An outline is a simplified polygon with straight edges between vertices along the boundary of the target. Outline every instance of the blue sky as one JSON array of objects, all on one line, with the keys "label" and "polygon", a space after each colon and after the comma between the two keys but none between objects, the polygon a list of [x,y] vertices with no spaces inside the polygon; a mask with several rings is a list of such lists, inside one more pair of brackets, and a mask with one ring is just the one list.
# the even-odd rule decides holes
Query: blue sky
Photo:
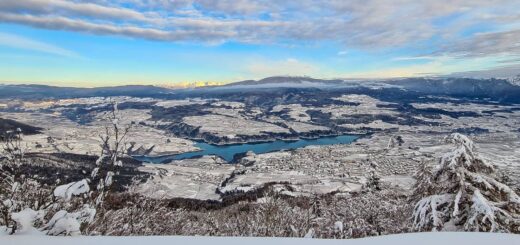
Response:
[{"label": "blue sky", "polygon": [[435,75],[479,71],[489,71],[520,67],[520,27],[519,2],[503,0],[476,0],[472,1],[452,0],[425,1],[399,0],[312,0],[290,1],[260,0],[178,0],[174,1],[162,0],[9,0],[0,2],[0,83],[35,83],[65,86],[93,86],[135,84],[172,84],[182,82],[209,81],[228,82],[279,75],[306,76],[321,78],[375,78]]}]

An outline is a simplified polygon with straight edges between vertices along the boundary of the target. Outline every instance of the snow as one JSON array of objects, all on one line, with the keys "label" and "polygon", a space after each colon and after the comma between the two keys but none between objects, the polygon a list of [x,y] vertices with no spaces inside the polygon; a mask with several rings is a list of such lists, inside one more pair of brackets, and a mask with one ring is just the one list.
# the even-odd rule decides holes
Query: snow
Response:
[{"label": "snow", "polygon": [[[12,214],[12,219],[18,223],[21,226],[17,233],[22,234],[33,234],[38,231],[33,227],[33,225],[36,220],[40,220],[44,217],[44,212],[42,211],[36,211],[30,208],[26,208],[19,212],[13,213]],[[1,228],[0,231],[1,233]]]},{"label": "snow", "polygon": [[264,135],[270,133],[290,133],[290,131],[274,124],[234,117],[219,115],[205,115],[203,116],[191,116],[183,118],[183,122],[194,127],[200,127],[200,132],[206,132],[223,137],[224,136],[237,134],[237,129],[240,129],[240,135]]},{"label": "snow", "polygon": [[199,99],[190,99],[188,100],[173,100],[161,101],[157,103],[156,102],[156,106],[166,108],[171,108],[181,106],[191,105],[198,104],[203,104],[207,103],[207,101]]},{"label": "snow", "polygon": [[48,235],[74,235],[76,236],[81,234],[80,229],[82,223],[88,223],[92,222],[96,214],[96,210],[88,205],[84,205],[82,209],[76,212],[70,213],[64,210],[58,211],[51,219],[42,230],[46,231]]},{"label": "snow", "polygon": [[343,222],[339,221],[338,221],[334,223],[334,228],[336,232],[341,232],[339,233],[343,232],[343,226],[344,228]]},{"label": "snow", "polygon": [[330,105],[323,107],[313,108],[318,109],[325,113],[330,113],[333,119],[339,119],[346,118],[353,115],[364,115],[368,114],[373,115],[383,115],[396,116],[400,113],[392,108],[382,108],[377,105],[391,105],[392,103],[385,102],[366,95],[353,94],[349,94],[336,98],[331,98],[338,101],[354,103],[358,103],[359,105],[346,106],[344,105]]},{"label": "snow", "polygon": [[427,225],[431,221],[433,225],[435,231],[437,227],[441,227],[443,224],[442,217],[443,219],[443,213],[438,211],[437,207],[453,201],[454,196],[450,194],[446,194],[442,195],[434,195],[426,197],[422,199],[416,204],[414,214],[413,212],[414,228],[419,229]]},{"label": "snow", "polygon": [[342,124],[338,126],[351,129],[361,129],[366,128],[375,129],[379,129],[383,130],[397,128],[406,128],[406,126],[401,126],[394,124],[384,122],[381,120],[376,120],[369,123],[349,124]]},{"label": "snow", "polygon": [[305,238],[313,238],[315,231],[314,233],[314,229],[311,228],[306,234],[304,237]]},{"label": "snow", "polygon": [[[488,200],[482,195],[478,189],[476,189],[472,197],[473,205],[472,203],[470,216],[468,220],[468,224],[474,227],[478,230],[479,223],[477,219],[481,218],[481,222],[485,224],[486,220],[490,222],[492,226],[490,230],[494,231],[496,230],[495,213],[497,209],[496,207],[489,205]],[[479,217],[483,215],[483,218]]]},{"label": "snow", "polygon": [[463,135],[455,133],[446,138],[445,142],[455,144],[455,149],[442,157],[440,162],[433,174],[430,193],[438,194],[425,197],[415,205],[413,217],[415,230],[424,230],[428,229],[448,231],[462,230],[469,231],[484,231],[499,232],[517,230],[513,227],[518,221],[517,215],[518,211],[513,207],[519,204],[517,195],[506,185],[499,182],[492,164],[486,162],[480,159],[475,151],[476,147],[472,140]]},{"label": "snow", "polygon": [[48,234],[51,235],[58,235],[62,234],[71,235],[79,235],[80,233],[80,225],[73,216],[66,211],[65,210],[61,210],[55,214],[49,222],[49,223],[53,228],[49,230]]},{"label": "snow", "polygon": [[81,195],[81,194],[89,192],[90,190],[87,179],[83,179],[83,180],[63,185],[58,186],[54,191],[54,196],[62,198],[66,200],[70,200],[73,196]]},{"label": "snow", "polygon": [[454,133],[445,138],[445,142],[454,144],[458,147],[454,150],[446,153],[441,159],[441,164],[438,166],[442,168],[442,167],[446,166],[452,169],[459,167],[459,161],[462,160],[465,167],[469,167],[476,162],[484,167],[489,169],[493,169],[493,166],[484,160],[480,159],[480,161],[474,161],[478,158],[478,154],[475,152],[476,148],[472,140],[466,136],[458,133]]},{"label": "snow", "polygon": [[331,129],[326,127],[306,123],[298,122],[286,122],[285,124],[289,127],[295,131],[299,133],[309,132],[316,131],[326,131]]},{"label": "snow", "polygon": [[[104,132],[106,124],[104,120],[106,116],[104,112],[97,113],[95,116],[95,121],[85,125],[81,125],[55,113],[51,114],[38,112],[32,113],[2,113],[2,117],[22,122],[31,125],[37,125],[43,129],[42,134],[30,135],[25,135],[24,140],[27,144],[28,151],[32,152],[53,153],[58,152],[78,154],[99,155],[99,136],[100,132]],[[128,109],[124,110],[119,110],[120,116],[119,124],[124,125],[128,125],[134,123],[129,133],[127,134],[125,142],[127,147],[133,146],[131,150],[135,151],[139,149],[143,151],[151,151],[146,155],[158,156],[198,150],[194,145],[192,141],[171,136],[164,131],[153,127],[164,122],[158,121],[150,121],[150,110]]]},{"label": "snow", "polygon": [[277,105],[270,111],[273,112],[280,112],[284,110],[288,110],[288,114],[293,120],[301,122],[308,122],[311,120],[311,116],[307,113],[308,108],[303,106],[299,104],[290,104],[288,105]]},{"label": "snow", "polygon": [[114,174],[112,171],[111,171],[107,172],[107,174],[105,180],[105,185],[107,186],[111,186],[113,182],[113,178]]},{"label": "snow", "polygon": [[234,109],[240,108],[244,108],[247,106],[244,103],[240,102],[222,101],[218,102],[215,102],[210,105],[221,107],[224,106],[230,107]]},{"label": "snow", "polygon": [[205,200],[209,199],[216,200],[220,198],[216,191],[221,182],[234,171],[236,166],[228,164],[222,164],[220,158],[216,158],[210,156],[206,156],[196,159],[186,159],[173,162],[169,164],[144,164],[139,170],[153,174],[145,183],[140,184],[136,191],[151,198],[173,198],[177,197],[186,198],[193,198]]},{"label": "snow", "polygon": [[117,245],[121,244],[128,245],[153,244],[155,245],[186,244],[198,245],[207,244],[217,245],[221,244],[230,245],[262,245],[266,244],[275,245],[279,244],[298,245],[334,245],[338,244],[357,245],[372,245],[377,244],[394,245],[414,245],[419,244],[423,245],[456,244],[489,245],[490,244],[513,245],[520,244],[520,235],[496,233],[467,233],[459,232],[455,233],[443,232],[442,233],[435,232],[431,233],[414,233],[382,236],[348,240],[336,239],[338,240],[326,239],[290,238],[264,238],[242,237],[198,237],[176,236],[118,237],[96,236],[87,237],[75,236],[71,237],[13,236],[4,236],[0,235],[0,244],[5,245],[17,245],[21,244],[28,245],[68,245],[72,244],[79,245],[88,245],[92,244],[101,245]]},{"label": "snow", "polygon": [[453,133],[448,137],[446,139],[447,142],[457,144],[461,144],[467,149],[473,151],[475,148],[473,141],[468,138],[467,136],[457,133]]}]

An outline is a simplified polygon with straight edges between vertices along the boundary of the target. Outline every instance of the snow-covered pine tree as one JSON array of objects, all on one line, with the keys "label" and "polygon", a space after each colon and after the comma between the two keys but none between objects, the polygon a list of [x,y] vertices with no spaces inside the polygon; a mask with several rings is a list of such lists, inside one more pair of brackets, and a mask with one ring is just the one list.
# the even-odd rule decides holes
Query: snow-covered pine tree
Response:
[{"label": "snow-covered pine tree", "polygon": [[381,189],[381,178],[378,172],[377,167],[378,169],[378,164],[376,161],[369,159],[369,166],[370,166],[367,177],[362,189],[365,192],[376,191],[380,191]]},{"label": "snow-covered pine tree", "polygon": [[386,150],[390,150],[397,147],[401,147],[403,145],[404,141],[402,137],[403,136],[397,135],[399,136],[391,136],[387,144]]},{"label": "snow-covered pine tree", "polygon": [[416,202],[423,198],[424,197],[430,195],[428,194],[432,192],[432,186],[433,186],[431,181],[432,179],[432,166],[426,162],[422,162],[419,167],[418,169],[413,176],[416,181],[413,187],[414,192],[410,198],[411,202]]},{"label": "snow-covered pine tree", "polygon": [[445,138],[446,142],[452,144],[456,147],[441,158],[439,164],[429,177],[424,175],[416,186],[415,196],[421,197],[414,207],[413,217],[413,229],[417,231],[461,231],[511,232],[520,233],[520,197],[509,187],[499,182],[492,164],[488,163],[479,157],[472,140],[462,134],[454,133]]}]

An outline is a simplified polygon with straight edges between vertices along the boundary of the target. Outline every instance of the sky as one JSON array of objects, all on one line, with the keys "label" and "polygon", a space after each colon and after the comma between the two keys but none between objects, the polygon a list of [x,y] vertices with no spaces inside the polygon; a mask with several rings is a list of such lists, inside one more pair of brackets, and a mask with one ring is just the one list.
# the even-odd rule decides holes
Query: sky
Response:
[{"label": "sky", "polygon": [[0,83],[27,83],[87,87],[135,84],[152,84],[159,85],[201,81],[230,82],[274,76],[309,76],[317,78],[378,78],[449,75],[453,74],[499,76],[515,75],[520,69],[520,0],[348,0],[304,0],[294,1],[260,0],[0,0]]}]

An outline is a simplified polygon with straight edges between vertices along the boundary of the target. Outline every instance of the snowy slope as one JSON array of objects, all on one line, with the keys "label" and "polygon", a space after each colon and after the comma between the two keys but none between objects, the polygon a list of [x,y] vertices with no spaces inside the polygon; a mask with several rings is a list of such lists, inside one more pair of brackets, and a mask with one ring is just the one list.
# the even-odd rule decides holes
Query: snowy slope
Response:
[{"label": "snowy slope", "polygon": [[418,233],[394,235],[374,237],[361,239],[343,240],[333,240],[294,238],[240,238],[236,237],[232,238],[224,237],[185,237],[181,236],[175,237],[161,237],[157,236],[149,237],[60,237],[38,236],[0,236],[0,244],[5,245],[68,245],[72,244],[77,245],[88,245],[92,244],[101,245],[134,245],[151,244],[156,245],[187,244],[207,244],[216,245],[220,244],[231,245],[263,245],[267,244],[272,245],[282,244],[307,245],[314,244],[319,245],[340,244],[367,245],[378,244],[415,245],[419,244],[424,245],[445,245],[454,244],[461,245],[465,244],[478,245],[488,245],[492,244],[509,245],[516,245],[520,244],[520,235],[508,234],[486,233],[464,233]]}]

